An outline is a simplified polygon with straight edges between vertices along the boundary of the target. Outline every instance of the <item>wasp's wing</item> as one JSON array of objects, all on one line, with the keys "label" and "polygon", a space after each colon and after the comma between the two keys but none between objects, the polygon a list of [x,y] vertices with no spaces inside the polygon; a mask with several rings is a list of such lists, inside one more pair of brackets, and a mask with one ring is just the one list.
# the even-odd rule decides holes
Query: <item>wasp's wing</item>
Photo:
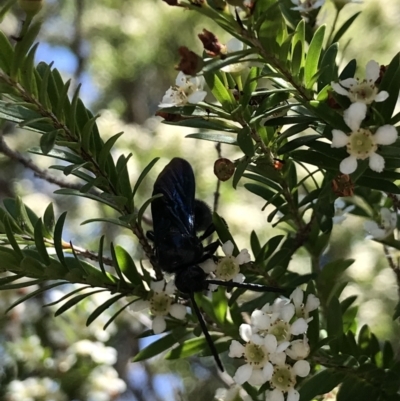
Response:
[{"label": "wasp's wing", "polygon": [[169,229],[174,228],[181,233],[185,233],[192,236],[194,231],[195,185],[195,177],[191,166],[186,160],[179,158],[175,158],[162,170],[154,184],[153,196],[161,193],[163,197],[155,199],[152,203],[151,207],[153,219],[153,225],[155,233],[165,228],[166,223],[176,227],[169,227]]}]

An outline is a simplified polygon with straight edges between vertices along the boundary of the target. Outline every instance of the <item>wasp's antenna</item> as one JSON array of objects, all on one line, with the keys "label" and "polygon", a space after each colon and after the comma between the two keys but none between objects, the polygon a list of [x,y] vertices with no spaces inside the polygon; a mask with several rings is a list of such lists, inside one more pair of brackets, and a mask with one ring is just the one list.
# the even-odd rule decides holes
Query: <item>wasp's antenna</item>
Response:
[{"label": "wasp's antenna", "polygon": [[192,305],[199,322],[202,330],[207,342],[213,356],[219,368],[224,373],[224,369],[221,361],[212,339],[209,333],[206,325],[202,315],[195,300],[193,292],[189,293],[189,294]]},{"label": "wasp's antenna", "polygon": [[215,284],[220,286],[224,286],[230,288],[243,288],[251,290],[257,292],[267,292],[284,293],[288,292],[288,289],[286,289],[275,287],[271,287],[258,284],[250,283],[241,283],[230,281],[226,281],[210,279],[206,279],[206,283],[211,284]]}]

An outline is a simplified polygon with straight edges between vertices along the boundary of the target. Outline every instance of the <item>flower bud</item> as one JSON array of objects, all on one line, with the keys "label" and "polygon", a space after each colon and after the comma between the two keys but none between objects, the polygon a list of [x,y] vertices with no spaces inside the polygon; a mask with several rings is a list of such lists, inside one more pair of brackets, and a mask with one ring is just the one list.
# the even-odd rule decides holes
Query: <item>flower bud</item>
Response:
[{"label": "flower bud", "polygon": [[211,32],[206,30],[207,29],[203,29],[203,33],[197,35],[202,42],[204,47],[205,52],[209,55],[213,57],[220,55],[222,50],[226,47],[225,46],[219,42],[218,38]]},{"label": "flower bud", "polygon": [[40,11],[43,6],[44,1],[42,0],[18,0],[18,3],[21,8],[29,17],[33,17],[35,15]]},{"label": "flower bud", "polygon": [[200,72],[204,64],[203,59],[195,53],[186,47],[182,46],[178,50],[181,57],[179,64],[176,69],[183,72],[184,74],[193,76]]}]

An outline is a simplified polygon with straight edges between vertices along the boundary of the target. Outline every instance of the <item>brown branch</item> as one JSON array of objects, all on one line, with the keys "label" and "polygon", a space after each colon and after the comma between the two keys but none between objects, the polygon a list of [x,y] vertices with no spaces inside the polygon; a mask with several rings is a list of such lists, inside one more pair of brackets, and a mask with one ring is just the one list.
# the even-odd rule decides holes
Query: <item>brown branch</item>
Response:
[{"label": "brown branch", "polygon": [[[68,182],[55,177],[51,175],[46,171],[41,169],[30,159],[24,156],[20,153],[16,151],[9,148],[4,139],[3,135],[0,135],[0,152],[11,159],[16,161],[34,172],[35,177],[42,179],[50,183],[58,186],[62,188],[74,189],[79,191],[82,187],[81,185]],[[91,190],[88,192],[99,195],[97,191]]]}]

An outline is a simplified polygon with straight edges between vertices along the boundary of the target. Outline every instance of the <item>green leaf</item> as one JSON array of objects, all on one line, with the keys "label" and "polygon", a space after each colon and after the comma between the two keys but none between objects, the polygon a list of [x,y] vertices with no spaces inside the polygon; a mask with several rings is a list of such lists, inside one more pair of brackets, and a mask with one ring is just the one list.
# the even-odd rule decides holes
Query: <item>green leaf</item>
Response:
[{"label": "green leaf", "polygon": [[[166,354],[165,359],[168,360],[186,358],[193,355],[197,355],[208,349],[208,344],[204,336],[200,337],[192,338],[187,340],[181,344],[171,350]],[[210,334],[213,340],[221,337],[217,335],[212,335]]]},{"label": "green leaf", "polygon": [[164,196],[161,194],[157,194],[153,196],[145,202],[144,203],[138,211],[137,220],[140,226],[141,226],[143,216],[147,208],[153,200],[162,197],[160,196]]},{"label": "green leaf", "polygon": [[250,70],[248,75],[243,89],[243,93],[240,99],[240,102],[243,107],[247,106],[252,96],[252,93],[256,90],[258,83],[257,79],[260,74],[260,69],[257,67],[252,67]]},{"label": "green leaf", "polygon": [[40,139],[40,147],[44,155],[47,155],[53,148],[55,144],[57,138],[59,134],[63,132],[62,130],[55,130],[50,132],[43,134],[41,138]]},{"label": "green leaf", "polygon": [[29,50],[33,44],[38,34],[42,24],[38,21],[33,22],[25,33],[22,39],[17,42],[15,48],[15,53],[12,59],[11,64],[10,75],[12,79],[17,80],[17,74],[20,68],[23,64],[24,59]]},{"label": "green leaf", "polygon": [[110,153],[112,148],[116,142],[123,133],[124,132],[121,132],[117,134],[108,139],[106,143],[104,144],[100,153],[97,159],[101,170],[104,171],[106,164],[106,163],[109,158],[111,159],[111,153]]},{"label": "green leaf", "polygon": [[195,133],[186,135],[185,137],[187,138],[191,138],[209,141],[222,143],[232,145],[237,145],[237,143],[236,136],[217,133],[203,132],[198,132],[200,133]]},{"label": "green leaf", "polygon": [[237,141],[238,145],[243,152],[247,157],[251,157],[254,156],[254,146],[253,141],[251,135],[250,127],[246,126],[241,130],[240,131],[237,136]]},{"label": "green leaf", "polygon": [[320,135],[303,135],[287,143],[278,149],[277,152],[278,155],[287,153],[292,151],[302,146],[306,145],[310,142],[312,142],[317,139],[321,138]]},{"label": "green leaf", "polygon": [[400,189],[398,186],[391,182],[384,179],[365,177],[366,178],[362,177],[357,180],[357,184],[364,187],[381,191],[394,194],[400,194]]},{"label": "green leaf", "polygon": [[317,396],[325,394],[329,392],[341,383],[346,376],[345,372],[338,371],[335,369],[331,368],[329,369],[325,369],[308,378],[303,382],[299,391],[300,393],[300,399],[305,401],[312,400]]},{"label": "green leaf", "polygon": [[10,219],[6,214],[3,219],[3,223],[5,228],[6,233],[9,243],[12,247],[15,253],[15,256],[19,262],[22,260],[23,256],[22,252],[14,236],[11,228]]},{"label": "green leaf", "polygon": [[143,349],[133,358],[133,362],[136,362],[148,359],[161,353],[170,348],[174,345],[179,342],[191,332],[191,330],[181,327],[174,330],[171,333],[164,336],[160,339],[153,342],[150,345]]},{"label": "green leaf", "polygon": [[96,121],[99,116],[100,115],[97,115],[88,120],[84,126],[81,133],[81,145],[84,150],[92,152],[94,148],[95,147],[91,146],[92,142],[92,136],[94,132],[94,126],[96,125]]},{"label": "green leaf", "polygon": [[98,317],[111,306],[115,303],[120,299],[126,295],[124,294],[119,294],[109,299],[101,305],[98,307],[91,313],[86,322],[86,326],[88,326]]},{"label": "green leaf", "polygon": [[[39,294],[43,293],[48,290],[56,287],[61,285],[68,284],[68,282],[66,281],[60,281],[62,282],[58,282],[47,285],[45,285],[34,291],[20,298],[7,308],[5,312],[6,313],[12,309],[16,306],[26,301],[27,300],[32,298]],[[43,282],[43,279],[39,281]]]},{"label": "green leaf", "polygon": [[121,268],[120,268],[113,243],[111,241],[110,248],[111,254],[113,262],[113,266],[118,276],[122,283],[126,283],[125,279],[121,271]]},{"label": "green leaf", "polygon": [[59,218],[55,226],[54,233],[54,247],[56,251],[57,256],[62,265],[67,267],[63,251],[63,244],[62,235],[64,223],[66,218],[67,212],[64,212]]},{"label": "green leaf", "polygon": [[74,297],[65,303],[55,312],[54,316],[58,316],[65,312],[69,309],[77,304],[86,298],[96,293],[107,291],[108,290],[102,289],[98,289],[93,291],[78,295]]},{"label": "green leaf", "polygon": [[214,225],[219,238],[222,244],[227,243],[225,242],[230,241],[233,243],[234,247],[233,255],[235,255],[239,254],[239,250],[231,234],[230,233],[226,223],[225,220],[220,217],[217,213],[213,213],[213,223]]},{"label": "green leaf", "polygon": [[44,237],[48,239],[52,239],[53,237],[53,233],[55,225],[55,220],[53,204],[51,202],[47,207],[43,216],[43,233]]},{"label": "green leaf", "polygon": [[377,112],[382,116],[384,123],[389,123],[398,100],[400,85],[400,52],[394,56],[386,70],[383,76],[382,81],[379,86],[379,91],[387,91],[390,97],[383,102],[379,103],[375,103],[375,108]]},{"label": "green leaf", "polygon": [[213,307],[214,315],[218,324],[222,327],[226,322],[227,315],[228,305],[226,294],[226,289],[220,286],[217,290],[212,293],[212,303]]},{"label": "green leaf", "polygon": [[336,297],[332,297],[327,307],[327,332],[329,337],[333,337],[329,344],[332,352],[337,353],[339,352],[340,346],[341,338],[343,334],[343,326],[342,313],[339,301]]},{"label": "green leaf", "polygon": [[204,76],[207,84],[215,98],[220,102],[224,110],[228,111],[232,111],[235,107],[235,101],[231,93],[225,86],[219,78],[218,74],[214,73],[205,73]]},{"label": "green leaf", "polygon": [[339,42],[339,41],[341,38],[351,26],[356,19],[361,13],[362,12],[356,12],[356,13],[344,22],[342,26],[338,29],[332,40],[332,44],[333,43]]},{"label": "green leaf", "polygon": [[132,193],[132,199],[134,199],[134,197],[142,182],[147,175],[156,163],[158,162],[159,158],[160,157],[156,157],[146,166],[138,178],[134,186]]},{"label": "green leaf", "polygon": [[318,83],[318,92],[320,92],[325,86],[330,84],[333,81],[337,81],[338,76],[338,72],[336,62],[338,51],[338,44],[334,43],[327,49],[323,56],[321,61],[320,68],[324,72],[319,76]]},{"label": "green leaf", "polygon": [[311,42],[308,50],[306,59],[305,64],[305,84],[306,88],[311,89],[312,85],[312,79],[317,72],[321,53],[322,49],[326,26],[322,24],[316,31]]},{"label": "green leaf", "polygon": [[45,265],[49,265],[50,263],[50,258],[47,251],[45,243],[43,239],[43,227],[42,220],[38,219],[34,229],[34,237],[36,248],[40,257],[42,261]]},{"label": "green leaf", "polygon": [[242,158],[236,167],[232,181],[232,185],[234,189],[236,189],[239,181],[240,179],[243,175],[246,170],[246,169],[250,162],[250,159],[246,158]]},{"label": "green leaf", "polygon": [[117,245],[115,248],[115,255],[118,265],[123,273],[131,282],[133,284],[137,286],[142,284],[142,280],[141,276],[138,271],[132,258],[126,250],[120,246]]},{"label": "green leaf", "polygon": [[14,51],[8,39],[2,31],[0,31],[0,69],[2,69],[6,74],[10,74],[11,65],[14,55]]},{"label": "green leaf", "polygon": [[127,200],[123,197],[114,196],[103,193],[99,196],[89,193],[81,193],[80,191],[71,189],[62,189],[54,191],[55,194],[64,195],[71,195],[85,198],[97,201],[106,205],[120,212],[120,209]]},{"label": "green leaf", "polygon": [[107,218],[95,218],[93,219],[89,219],[82,222],[81,225],[83,225],[95,222],[104,222],[117,225],[125,228],[130,229],[130,226],[126,223],[123,221],[119,219]]}]

